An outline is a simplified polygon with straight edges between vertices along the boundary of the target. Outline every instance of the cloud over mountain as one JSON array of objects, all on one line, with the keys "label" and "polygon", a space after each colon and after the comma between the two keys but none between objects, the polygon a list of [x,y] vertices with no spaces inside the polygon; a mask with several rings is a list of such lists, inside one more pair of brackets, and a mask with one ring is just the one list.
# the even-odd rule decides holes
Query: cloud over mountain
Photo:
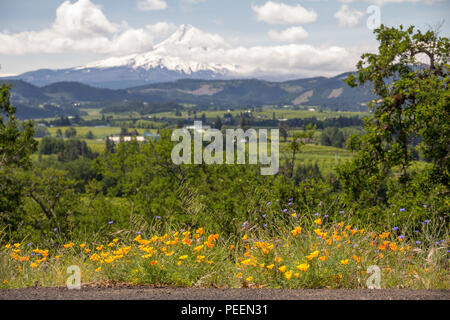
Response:
[{"label": "cloud over mountain", "polygon": [[306,32],[304,28],[300,26],[296,26],[298,27],[293,27],[280,31],[273,30],[269,30],[268,34],[271,39],[275,41],[284,42],[294,42],[304,40],[308,38],[308,32]]},{"label": "cloud over mountain", "polygon": [[131,28],[125,21],[119,24],[109,21],[102,11],[101,7],[88,0],[79,0],[75,2],[65,1],[56,9],[56,19],[50,27],[39,31],[26,31],[12,34],[4,31],[0,33],[0,54],[17,55],[35,53],[87,52],[91,53],[120,55],[150,50],[158,37],[166,36],[174,30],[174,26],[165,22],[160,22],[140,28]]},{"label": "cloud over mountain", "polygon": [[144,11],[163,10],[167,8],[167,3],[163,0],[141,0],[140,2],[139,0],[137,5],[139,10]]},{"label": "cloud over mountain", "polygon": [[355,27],[360,24],[361,21],[364,16],[364,12],[352,9],[351,9],[346,5],[342,5],[340,9],[334,14],[335,18],[337,18],[341,27],[348,27],[350,28]]},{"label": "cloud over mountain", "polygon": [[283,3],[268,1],[263,6],[252,5],[253,11],[257,13],[258,20],[271,24],[300,24],[314,22],[317,18],[317,13],[313,10],[308,10],[303,7],[299,4],[295,6],[291,6]]}]

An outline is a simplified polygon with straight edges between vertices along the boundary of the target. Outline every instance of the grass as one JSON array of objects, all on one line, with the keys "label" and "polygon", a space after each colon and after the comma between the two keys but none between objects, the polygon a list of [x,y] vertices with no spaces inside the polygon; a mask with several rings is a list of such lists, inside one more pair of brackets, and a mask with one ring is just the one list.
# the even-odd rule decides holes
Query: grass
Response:
[{"label": "grass", "polygon": [[[22,243],[3,245],[0,249],[0,288],[20,288],[34,286],[64,286],[68,277],[67,268],[73,265],[80,266],[82,283],[101,282],[168,285],[187,287],[214,287],[307,288],[367,288],[368,268],[376,265],[380,270],[381,288],[438,289],[449,289],[448,247],[449,237],[427,247],[404,236],[399,231],[373,232],[369,230],[370,226],[352,226],[343,221],[336,223],[329,222],[326,216],[304,216],[300,219],[291,209],[282,214],[269,210],[265,218],[270,225],[262,227],[246,223],[235,237],[225,239],[219,234],[209,234],[203,229],[184,229],[156,220],[153,225],[132,230],[114,230],[113,224],[107,237],[92,236],[80,241],[68,241],[63,245],[56,245],[57,233],[44,244],[39,245]],[[290,220],[286,227],[277,227],[276,219],[281,218]]]},{"label": "grass", "polygon": [[[83,138],[84,138],[89,131],[91,131],[94,135],[96,140],[97,139],[103,139],[107,137],[108,136],[115,135],[119,135],[121,131],[121,127],[81,127],[77,126],[79,127],[56,127],[48,128],[49,131],[52,136],[56,136],[56,133],[58,129],[60,129],[64,135],[65,131],[69,128],[74,128],[77,132],[77,136]],[[138,132],[143,134],[145,130],[139,130],[138,128]]]}]

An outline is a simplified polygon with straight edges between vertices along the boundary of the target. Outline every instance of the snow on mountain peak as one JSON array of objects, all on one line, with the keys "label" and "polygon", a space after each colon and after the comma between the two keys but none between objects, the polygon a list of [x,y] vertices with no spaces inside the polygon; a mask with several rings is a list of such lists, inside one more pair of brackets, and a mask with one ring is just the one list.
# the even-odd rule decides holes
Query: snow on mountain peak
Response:
[{"label": "snow on mountain peak", "polygon": [[216,63],[197,61],[198,54],[205,54],[228,47],[226,41],[220,36],[204,32],[188,24],[183,24],[170,36],[165,40],[154,46],[153,50],[145,53],[128,55],[124,57],[113,57],[76,68],[78,70],[96,68],[102,69],[120,67],[126,67],[134,69],[143,69],[147,71],[158,68],[181,72],[188,75],[200,71],[210,71],[214,73],[224,74],[236,71],[237,67],[233,65],[223,65]]}]

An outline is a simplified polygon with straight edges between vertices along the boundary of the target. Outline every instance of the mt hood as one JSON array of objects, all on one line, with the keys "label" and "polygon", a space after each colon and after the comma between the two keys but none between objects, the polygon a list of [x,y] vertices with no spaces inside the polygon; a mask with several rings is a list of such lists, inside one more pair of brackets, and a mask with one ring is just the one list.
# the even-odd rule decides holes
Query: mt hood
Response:
[{"label": "mt hood", "polygon": [[206,80],[221,79],[230,79],[242,74],[240,66],[231,64],[226,65],[210,62],[201,62],[201,57],[213,57],[229,46],[222,37],[203,32],[190,25],[181,25],[169,38],[155,46],[148,53],[135,54],[122,57],[115,57],[73,68],[58,70],[43,69],[29,72],[13,77],[40,86],[46,85],[57,82],[70,81],[80,82],[95,86],[115,89],[119,89],[154,83],[173,81],[181,79],[202,79]]}]

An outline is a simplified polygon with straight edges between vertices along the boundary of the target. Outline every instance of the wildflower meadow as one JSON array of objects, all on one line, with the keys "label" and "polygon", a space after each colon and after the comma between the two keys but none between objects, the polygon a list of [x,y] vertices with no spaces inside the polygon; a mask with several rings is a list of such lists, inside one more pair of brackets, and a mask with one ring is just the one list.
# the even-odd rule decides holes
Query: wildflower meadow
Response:
[{"label": "wildflower meadow", "polygon": [[[292,198],[284,210],[272,210],[270,202],[266,204],[267,210],[256,223],[245,221],[236,237],[224,236],[219,233],[210,233],[205,228],[185,229],[169,225],[157,217],[153,223],[140,231],[114,229],[114,221],[109,221],[109,234],[103,238],[88,237],[84,240],[57,244],[57,239],[50,239],[38,245],[31,242],[9,243],[0,248],[0,278],[2,288],[19,288],[33,286],[65,286],[71,274],[67,269],[71,266],[80,267],[81,284],[125,284],[142,285],[146,284],[188,287],[209,287],[232,288],[248,287],[261,288],[367,288],[371,266],[375,266],[379,271],[380,288],[445,289],[449,287],[450,274],[448,266],[449,244],[448,233],[440,239],[433,237],[434,228],[444,228],[439,219],[427,219],[414,238],[403,235],[403,226],[396,226],[384,231],[373,231],[369,226],[349,224],[345,219],[345,211],[336,212],[331,218],[329,214],[300,215],[292,207]],[[274,223],[276,216],[281,216],[288,221],[281,227]],[[53,237],[59,234],[54,230]]]}]

